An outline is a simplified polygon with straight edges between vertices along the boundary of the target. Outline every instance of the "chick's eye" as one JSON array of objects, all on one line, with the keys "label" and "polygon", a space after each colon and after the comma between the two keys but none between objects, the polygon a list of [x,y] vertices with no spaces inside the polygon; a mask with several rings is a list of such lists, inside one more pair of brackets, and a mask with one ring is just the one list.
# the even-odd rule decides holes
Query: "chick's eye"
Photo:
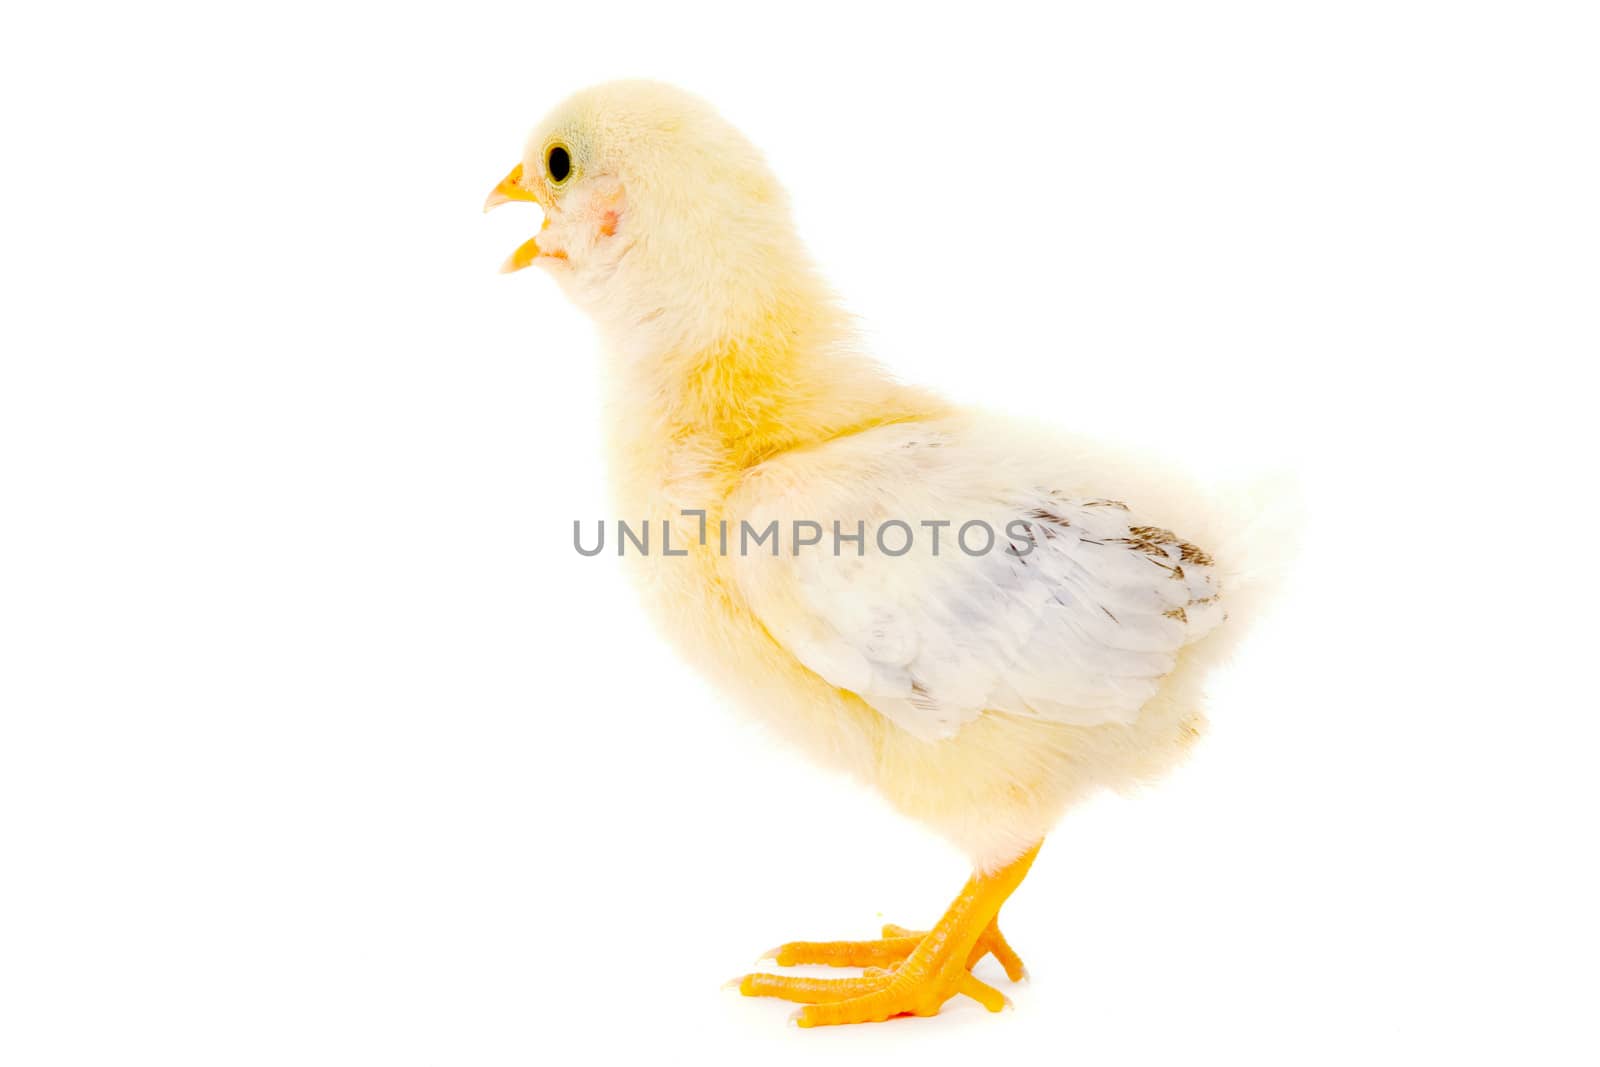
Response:
[{"label": "chick's eye", "polygon": [[565,181],[569,176],[571,171],[571,162],[568,150],[564,147],[558,145],[550,148],[547,157],[547,169],[553,183],[559,184]]}]

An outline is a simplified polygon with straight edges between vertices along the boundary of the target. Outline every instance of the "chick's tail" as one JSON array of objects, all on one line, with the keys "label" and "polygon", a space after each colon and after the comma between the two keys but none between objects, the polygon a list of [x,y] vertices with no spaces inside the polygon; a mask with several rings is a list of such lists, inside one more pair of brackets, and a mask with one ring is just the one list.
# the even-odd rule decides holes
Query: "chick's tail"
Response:
[{"label": "chick's tail", "polygon": [[1201,644],[1208,658],[1225,657],[1251,629],[1272,610],[1292,573],[1300,552],[1304,522],[1303,498],[1298,480],[1289,472],[1275,472],[1243,483],[1223,487],[1213,496],[1213,554],[1217,562],[1226,622]]}]

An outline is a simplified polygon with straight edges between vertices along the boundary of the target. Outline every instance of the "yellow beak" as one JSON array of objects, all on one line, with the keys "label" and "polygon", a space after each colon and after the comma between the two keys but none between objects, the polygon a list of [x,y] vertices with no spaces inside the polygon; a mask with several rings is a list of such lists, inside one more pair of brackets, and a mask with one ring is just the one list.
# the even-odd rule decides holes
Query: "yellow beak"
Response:
[{"label": "yellow beak", "polygon": [[[537,202],[535,196],[521,184],[523,168],[519,163],[509,174],[492,189],[484,204],[485,213],[502,204],[512,201]],[[521,270],[529,266],[542,254],[536,239],[530,239],[515,250],[500,268],[500,273],[509,273]],[[540,230],[550,225],[547,215]]]},{"label": "yellow beak", "polygon": [[507,176],[496,185],[486,199],[483,209],[485,213],[506,202],[515,201],[536,202],[535,196],[521,185],[523,170],[522,164],[518,163]]},{"label": "yellow beak", "polygon": [[500,267],[500,273],[511,273],[524,269],[530,265],[542,254],[535,238],[530,238],[515,250]]}]

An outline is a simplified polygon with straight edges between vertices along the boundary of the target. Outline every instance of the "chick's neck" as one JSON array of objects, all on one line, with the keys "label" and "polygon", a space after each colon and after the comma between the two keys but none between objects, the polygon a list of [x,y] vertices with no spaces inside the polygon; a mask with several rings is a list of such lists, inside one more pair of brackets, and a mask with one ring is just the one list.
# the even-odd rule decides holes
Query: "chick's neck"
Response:
[{"label": "chick's neck", "polygon": [[707,475],[732,480],[747,469],[780,454],[889,423],[935,417],[946,409],[935,397],[896,382],[855,347],[846,316],[824,296],[773,301],[735,327],[698,344],[675,346],[642,360],[630,359],[620,389],[624,418],[620,427],[635,455],[641,444],[675,469],[689,456]]}]

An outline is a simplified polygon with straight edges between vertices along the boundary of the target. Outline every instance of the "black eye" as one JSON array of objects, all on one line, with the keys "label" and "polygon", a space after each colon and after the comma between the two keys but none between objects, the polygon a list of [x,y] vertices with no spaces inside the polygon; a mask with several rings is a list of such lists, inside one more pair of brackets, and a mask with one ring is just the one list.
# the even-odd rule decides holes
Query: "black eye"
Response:
[{"label": "black eye", "polygon": [[560,184],[568,178],[571,170],[571,162],[568,150],[564,147],[558,145],[550,148],[547,157],[547,169],[553,183]]}]

